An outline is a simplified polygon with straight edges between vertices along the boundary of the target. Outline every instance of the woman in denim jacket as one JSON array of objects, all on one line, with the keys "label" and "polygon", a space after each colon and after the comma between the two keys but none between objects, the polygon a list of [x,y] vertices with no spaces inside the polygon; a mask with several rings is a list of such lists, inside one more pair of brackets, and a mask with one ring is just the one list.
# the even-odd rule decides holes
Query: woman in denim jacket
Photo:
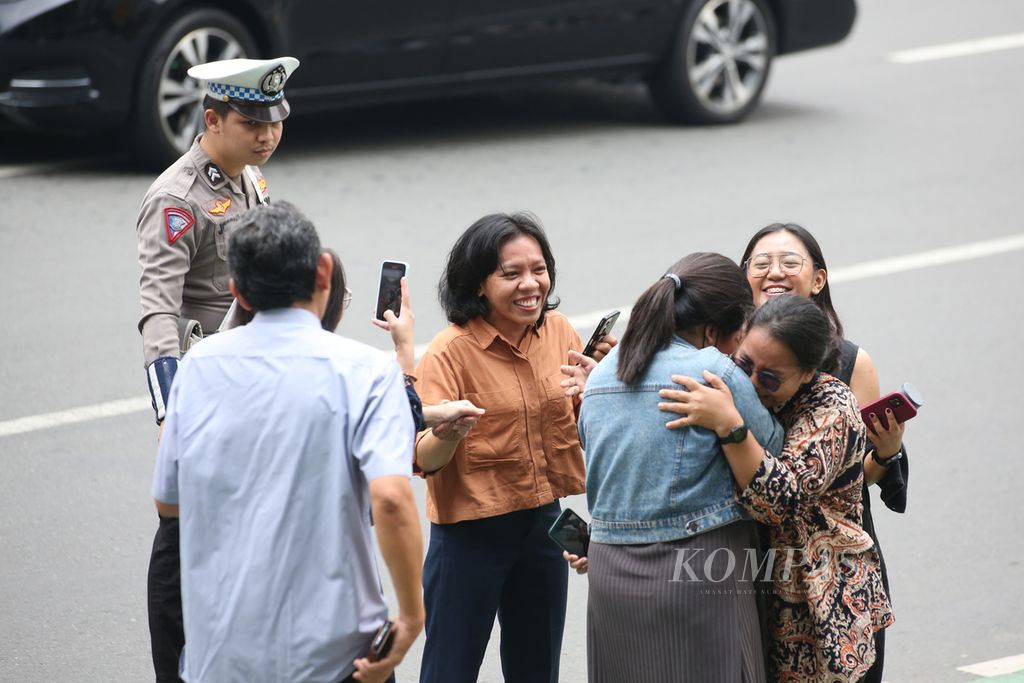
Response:
[{"label": "woman in denim jacket", "polygon": [[669,431],[658,407],[660,389],[669,387],[672,373],[713,371],[731,388],[743,422],[762,444],[781,445],[782,430],[760,403],[749,379],[724,355],[736,347],[739,333],[752,304],[750,287],[738,265],[720,254],[696,253],[683,258],[639,297],[620,344],[589,374],[578,426],[586,457],[588,503],[592,518],[589,552],[588,663],[589,681],[765,681],[753,579],[755,572],[755,530],[735,498],[733,480],[715,433],[702,428]]}]

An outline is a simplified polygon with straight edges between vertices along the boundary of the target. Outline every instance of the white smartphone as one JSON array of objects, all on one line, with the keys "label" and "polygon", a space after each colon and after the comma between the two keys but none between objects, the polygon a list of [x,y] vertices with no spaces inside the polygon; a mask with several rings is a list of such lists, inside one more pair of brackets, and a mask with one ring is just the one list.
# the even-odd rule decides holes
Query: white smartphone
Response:
[{"label": "white smartphone", "polygon": [[391,310],[397,317],[401,312],[401,278],[407,274],[408,264],[400,261],[386,260],[382,262],[379,279],[375,317],[380,320],[384,320],[384,311]]}]

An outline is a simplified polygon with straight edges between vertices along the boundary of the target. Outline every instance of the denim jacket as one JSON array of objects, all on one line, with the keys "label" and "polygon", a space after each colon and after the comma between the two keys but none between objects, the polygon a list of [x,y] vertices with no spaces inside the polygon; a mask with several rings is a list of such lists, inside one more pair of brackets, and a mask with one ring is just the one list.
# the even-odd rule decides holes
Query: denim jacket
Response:
[{"label": "denim jacket", "polygon": [[784,436],[782,427],[761,404],[750,381],[727,357],[713,347],[698,349],[677,336],[664,348],[655,354],[642,376],[631,386],[617,380],[618,348],[613,349],[589,376],[577,426],[587,461],[586,488],[591,519],[591,539],[598,543],[625,544],[661,542],[689,537],[746,517],[735,496],[733,476],[714,432],[694,426],[671,430],[664,426],[673,416],[658,409],[660,388],[681,388],[670,380],[672,374],[686,375],[702,381],[705,368],[722,378],[732,392],[734,402],[750,432],[764,448],[778,453]]}]

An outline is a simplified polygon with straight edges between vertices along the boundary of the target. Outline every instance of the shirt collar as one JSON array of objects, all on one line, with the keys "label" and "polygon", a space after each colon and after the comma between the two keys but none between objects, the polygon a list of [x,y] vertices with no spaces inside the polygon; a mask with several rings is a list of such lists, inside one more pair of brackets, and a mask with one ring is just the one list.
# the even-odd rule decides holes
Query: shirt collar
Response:
[{"label": "shirt collar", "polygon": [[205,151],[200,144],[201,133],[195,139],[188,153],[197,173],[206,183],[213,190],[219,190],[229,183],[229,178],[225,172],[213,161]]},{"label": "shirt collar", "polygon": [[321,321],[311,312],[303,308],[289,307],[258,311],[250,324],[291,324],[321,328]]},{"label": "shirt collar", "polygon": [[[466,326],[469,330],[480,347],[486,349],[499,340],[514,348],[515,346],[511,341],[504,338],[498,330],[481,316],[469,320]],[[528,333],[532,333],[537,337],[541,336],[540,327],[535,324],[530,329]]]}]

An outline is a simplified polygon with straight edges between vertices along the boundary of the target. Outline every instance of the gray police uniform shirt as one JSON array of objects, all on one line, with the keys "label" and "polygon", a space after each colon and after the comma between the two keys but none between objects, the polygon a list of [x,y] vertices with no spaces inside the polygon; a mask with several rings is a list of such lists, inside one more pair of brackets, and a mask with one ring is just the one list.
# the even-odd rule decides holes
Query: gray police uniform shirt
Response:
[{"label": "gray police uniform shirt", "polygon": [[250,324],[215,335],[193,348],[181,364],[172,387],[154,476],[153,495],[157,500],[180,505],[181,580],[185,630],[184,679],[190,683],[272,681],[335,683],[355,671],[351,661],[366,654],[373,635],[387,616],[372,544],[368,482],[385,475],[411,476],[414,429],[401,373],[394,359],[367,346],[320,329],[320,321],[306,310],[287,308],[258,313]]},{"label": "gray police uniform shirt", "polygon": [[269,199],[265,180],[258,168],[251,166],[255,185],[245,170],[238,178],[228,178],[199,145],[200,134],[187,153],[161,174],[149,189],[143,201],[137,225],[139,262],[141,268],[140,287],[142,312],[139,325],[144,345],[144,367],[163,356],[179,357],[178,317],[198,320],[207,335],[217,330],[232,301],[228,287],[227,236],[221,225],[232,217]]}]

